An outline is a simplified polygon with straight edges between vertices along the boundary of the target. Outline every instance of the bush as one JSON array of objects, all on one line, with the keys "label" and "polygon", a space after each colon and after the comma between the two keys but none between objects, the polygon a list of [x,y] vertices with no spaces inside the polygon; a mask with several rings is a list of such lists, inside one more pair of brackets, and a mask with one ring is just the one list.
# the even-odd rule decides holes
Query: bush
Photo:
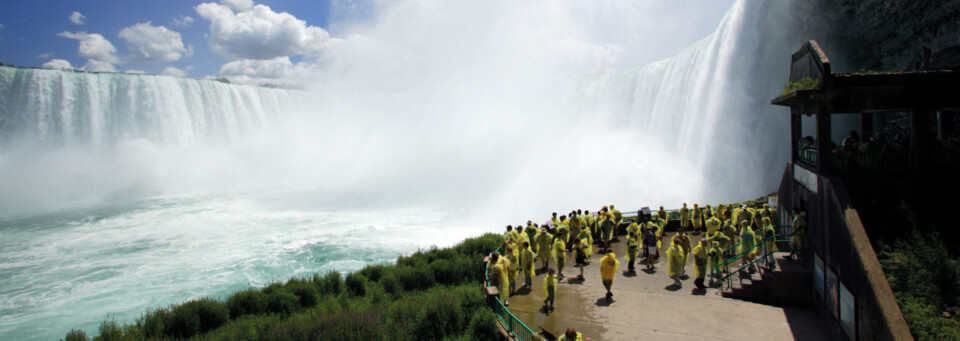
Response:
[{"label": "bush", "polygon": [[366,294],[365,289],[366,281],[366,277],[359,273],[352,273],[346,277],[345,282],[347,289],[351,296],[357,297],[361,297]]},{"label": "bush", "polygon": [[180,338],[186,338],[218,328],[228,321],[229,311],[227,307],[224,303],[211,299],[200,299],[202,300],[189,301],[172,309],[165,322],[165,334],[169,336]]},{"label": "bush", "polygon": [[301,280],[297,281],[290,280],[286,286],[286,290],[295,295],[299,298],[300,307],[305,309],[314,307],[317,303],[319,299],[319,295],[316,286],[308,282]]},{"label": "bush", "polygon": [[65,340],[68,341],[88,341],[88,338],[85,332],[81,330],[74,329],[72,330],[66,334]]},{"label": "bush", "polygon": [[295,294],[280,290],[276,290],[266,295],[265,300],[265,312],[280,314],[283,316],[287,316],[299,310],[300,308],[300,300]]},{"label": "bush", "polygon": [[472,336],[473,340],[482,341],[494,341],[500,339],[500,334],[495,321],[496,317],[492,310],[486,308],[482,308],[474,311],[467,327],[467,334]]},{"label": "bush", "polygon": [[375,282],[379,281],[385,271],[388,271],[389,267],[381,264],[371,265],[367,266],[360,270],[360,274],[361,274],[371,281]]},{"label": "bush", "polygon": [[435,283],[434,273],[429,266],[421,265],[416,266],[406,266],[397,268],[395,272],[398,276],[401,284],[405,291],[413,291],[426,289],[432,287]]},{"label": "bush", "polygon": [[392,295],[395,295],[402,291],[402,287],[396,274],[392,270],[381,277],[379,282],[382,287],[384,291]]},{"label": "bush", "polygon": [[261,291],[254,289],[248,289],[236,293],[229,298],[227,303],[231,319],[235,319],[244,315],[259,314],[265,311],[265,296]]},{"label": "bush", "polygon": [[343,288],[343,281],[342,277],[340,273],[336,271],[331,271],[326,274],[321,281],[315,281],[315,282],[321,295],[338,295],[342,292]]},{"label": "bush", "polygon": [[119,324],[117,323],[115,319],[110,319],[102,322],[99,328],[100,333],[99,336],[95,337],[94,340],[101,340],[106,341],[121,340],[124,338],[124,334],[123,330]]},{"label": "bush", "polygon": [[148,338],[153,337],[159,338],[165,335],[165,327],[166,321],[170,312],[168,309],[158,309],[147,313],[145,316],[138,319],[137,324],[141,326],[141,330],[144,336]]}]

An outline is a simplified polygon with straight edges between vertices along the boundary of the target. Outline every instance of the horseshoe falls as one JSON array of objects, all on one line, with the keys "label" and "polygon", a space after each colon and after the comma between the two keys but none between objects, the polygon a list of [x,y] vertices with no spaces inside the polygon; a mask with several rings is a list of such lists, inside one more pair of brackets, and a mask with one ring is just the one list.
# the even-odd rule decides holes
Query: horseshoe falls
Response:
[{"label": "horseshoe falls", "polygon": [[[145,310],[202,297],[221,297],[238,290],[330,270],[355,271],[367,264],[388,262],[421,248],[450,245],[471,236],[578,208],[592,211],[612,203],[627,210],[656,205],[678,207],[682,202],[717,203],[751,199],[774,191],[787,157],[787,115],[768,104],[786,81],[789,51],[803,40],[791,30],[787,2],[743,0],[731,7],[715,32],[669,58],[643,66],[564,73],[564,63],[520,56],[506,62],[490,58],[452,61],[447,67],[430,64],[429,52],[416,49],[391,55],[400,72],[379,74],[335,60],[309,90],[287,90],[160,76],[0,67],[0,339],[58,339],[74,327],[93,332],[102,320],[134,321]],[[577,46],[561,43],[553,46],[567,51]],[[374,27],[362,32],[376,37]]]}]

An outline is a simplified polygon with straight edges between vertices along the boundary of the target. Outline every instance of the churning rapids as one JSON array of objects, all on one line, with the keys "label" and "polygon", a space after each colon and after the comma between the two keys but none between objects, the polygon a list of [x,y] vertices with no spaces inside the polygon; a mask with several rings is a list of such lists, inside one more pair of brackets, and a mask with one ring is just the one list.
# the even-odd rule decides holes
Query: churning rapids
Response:
[{"label": "churning rapids", "polygon": [[312,90],[283,90],[163,76],[96,73],[0,67],[0,339],[57,339],[74,327],[91,332],[107,317],[131,322],[147,309],[207,296],[220,297],[243,288],[327,270],[351,271],[432,245],[449,246],[464,238],[574,208],[594,209],[612,202],[622,209],[658,204],[676,208],[682,201],[709,203],[749,199],[774,191],[786,159],[786,115],[768,104],[786,81],[789,54],[801,41],[783,28],[790,19],[783,1],[737,1],[714,33],[670,58],[647,65],[618,70],[557,76],[556,69],[529,71],[536,62],[502,69],[499,65],[460,65],[399,87],[390,80],[371,85],[362,80],[329,81]]}]

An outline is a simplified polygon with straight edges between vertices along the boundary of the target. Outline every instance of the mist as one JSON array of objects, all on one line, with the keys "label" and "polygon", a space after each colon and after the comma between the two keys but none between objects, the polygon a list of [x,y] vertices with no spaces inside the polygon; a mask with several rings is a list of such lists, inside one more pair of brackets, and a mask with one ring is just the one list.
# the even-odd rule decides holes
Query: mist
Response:
[{"label": "mist", "polygon": [[778,1],[616,1],[599,3],[570,1],[439,3],[424,1],[336,3],[330,31],[334,37],[323,56],[300,61],[293,79],[309,90],[280,90],[150,75],[88,74],[43,70],[6,70],[0,74],[4,95],[0,178],[0,210],[6,215],[186,193],[304,192],[303,200],[329,201],[342,196],[362,197],[381,204],[441,206],[483,216],[483,221],[508,223],[575,208],[595,209],[611,203],[628,210],[648,205],[678,206],[683,202],[713,202],[751,199],[774,190],[786,157],[786,117],[767,104],[785,80],[789,51],[797,45],[789,35],[787,6]]}]

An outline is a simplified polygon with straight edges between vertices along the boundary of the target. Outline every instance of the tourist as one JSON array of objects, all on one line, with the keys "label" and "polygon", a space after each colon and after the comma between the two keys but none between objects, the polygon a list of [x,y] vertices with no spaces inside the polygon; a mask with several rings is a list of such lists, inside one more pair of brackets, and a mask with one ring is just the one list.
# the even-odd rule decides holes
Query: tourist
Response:
[{"label": "tourist", "polygon": [[634,263],[636,259],[639,252],[638,241],[636,233],[633,231],[629,231],[627,237],[626,258],[628,262],[628,270],[623,273],[635,273]]},{"label": "tourist", "polygon": [[517,250],[510,246],[508,246],[505,253],[503,255],[507,260],[507,270],[509,282],[509,294],[512,295],[516,292],[516,280],[518,276],[520,264]]},{"label": "tourist", "polygon": [[561,239],[565,241],[569,238],[570,231],[570,227],[568,224],[567,216],[563,215],[560,218],[560,223],[556,229],[556,239]]},{"label": "tourist", "polygon": [[606,256],[602,258],[600,272],[601,270],[601,276],[602,282],[607,292],[605,297],[609,300],[613,295],[611,291],[613,280],[615,274],[619,265],[619,262],[616,258],[614,252],[608,252]]},{"label": "tourist", "polygon": [[[709,285],[712,286],[721,276],[721,265],[723,261],[722,254],[722,249],[719,242],[710,242],[711,248],[708,254],[710,258],[711,276]],[[716,235],[723,236],[718,231]]]},{"label": "tourist", "polygon": [[762,217],[762,221],[764,225],[763,231],[764,245],[764,256],[768,267],[772,269],[776,267],[776,263],[774,258],[774,254],[777,250],[776,241],[776,232],[774,227],[771,222],[770,218],[766,217]]},{"label": "tourist", "polygon": [[793,230],[791,240],[791,252],[787,257],[790,259],[795,259],[795,257],[803,257],[803,251],[806,246],[806,225],[805,212],[801,212],[798,207],[793,207],[793,217],[792,226]]},{"label": "tourist", "polygon": [[684,231],[686,230],[681,229],[678,234],[679,238],[679,245],[683,251],[682,263],[684,267],[682,271],[682,276],[686,276],[685,269],[685,265],[688,261],[689,256],[691,251],[691,241],[689,235]]},{"label": "tourist", "polygon": [[582,336],[582,334],[578,332],[573,328],[568,328],[565,333],[558,338],[558,341],[583,341]]},{"label": "tourist", "polygon": [[712,236],[721,229],[722,222],[715,215],[711,215],[710,219],[707,219],[705,223],[707,231],[706,236]]},{"label": "tourist", "polygon": [[571,245],[576,245],[579,241],[579,237],[582,226],[582,222],[579,216],[576,211],[572,211],[569,220],[569,236],[567,240],[564,241]]},{"label": "tourist", "polygon": [[557,265],[558,275],[559,279],[564,277],[562,270],[565,265],[567,254],[566,243],[563,238],[559,237],[555,239],[553,247],[553,256],[555,264]]},{"label": "tourist", "polygon": [[749,226],[746,220],[742,220],[740,223],[741,228],[740,235],[740,244],[738,248],[738,253],[741,254],[741,267],[750,264],[750,270],[755,269],[751,263],[756,250],[755,248],[756,242],[756,236],[753,230]]},{"label": "tourist", "polygon": [[536,247],[536,251],[538,258],[542,263],[542,269],[546,270],[548,266],[548,263],[552,255],[552,247],[553,235],[549,234],[546,230],[542,228],[536,238],[535,243]]},{"label": "tourist", "polygon": [[682,248],[678,245],[672,242],[667,251],[668,271],[668,276],[674,280],[674,285],[681,286],[680,277],[684,267],[682,262],[684,257]]},{"label": "tourist", "polygon": [[536,254],[532,251],[528,242],[525,242],[522,244],[523,250],[520,255],[521,269],[525,277],[525,281],[524,288],[532,288],[532,279],[535,275],[535,262]]},{"label": "tourist", "polygon": [[575,278],[579,280],[584,280],[583,273],[583,268],[585,264],[588,257],[586,253],[591,246],[589,243],[588,239],[584,238],[579,240],[575,253],[576,260],[576,264],[579,268],[580,274]]},{"label": "tourist", "polygon": [[656,269],[654,262],[654,258],[656,257],[658,246],[659,241],[656,232],[657,226],[652,226],[646,230],[644,237],[644,244],[647,250],[647,256],[645,260],[646,269],[651,270]]},{"label": "tourist", "polygon": [[707,249],[708,241],[706,240],[700,240],[697,246],[692,251],[694,259],[694,277],[696,278],[694,282],[695,286],[700,289],[704,289],[707,287],[703,284],[706,275],[708,259]]},{"label": "tourist", "polygon": [[555,212],[553,212],[550,221],[553,226],[551,227],[555,227],[559,225],[560,224],[560,220],[557,217],[557,213]]},{"label": "tourist", "polygon": [[692,214],[692,219],[693,230],[696,234],[700,234],[703,224],[703,212],[695,202]]},{"label": "tourist", "polygon": [[736,228],[729,219],[724,221],[725,225],[724,228],[723,233],[728,239],[730,244],[723,246],[726,253],[724,256],[725,258],[729,258],[733,257],[734,250],[728,249],[736,243],[736,238],[737,232]]},{"label": "tourist", "polygon": [[500,257],[499,253],[495,252],[494,251],[490,257],[490,263],[495,264],[490,268],[490,272],[488,275],[488,279],[497,286],[499,293],[500,299],[505,306],[509,306],[509,282],[507,270],[508,266],[508,261],[505,260],[505,257]]},{"label": "tourist", "polygon": [[687,203],[683,203],[683,205],[679,212],[680,216],[680,228],[685,230],[689,229],[690,225],[690,212],[687,206]]},{"label": "tourist", "polygon": [[538,229],[537,225],[531,221],[528,220],[527,225],[524,230],[524,232],[527,236],[527,240],[532,242],[534,239],[537,233]]},{"label": "tourist", "polygon": [[554,305],[557,287],[558,283],[558,279],[553,268],[550,268],[547,274],[544,279],[543,286],[544,284],[544,299],[543,308],[544,312],[548,312],[554,310]]},{"label": "tourist", "polygon": [[615,227],[614,224],[614,218],[613,214],[609,213],[605,213],[599,223],[601,231],[601,239],[603,243],[603,248],[601,252],[610,252],[610,243],[612,239]]},{"label": "tourist", "polygon": [[658,211],[657,212],[657,216],[660,220],[665,221],[667,221],[668,217],[667,212],[665,211],[663,206],[660,206]]}]

